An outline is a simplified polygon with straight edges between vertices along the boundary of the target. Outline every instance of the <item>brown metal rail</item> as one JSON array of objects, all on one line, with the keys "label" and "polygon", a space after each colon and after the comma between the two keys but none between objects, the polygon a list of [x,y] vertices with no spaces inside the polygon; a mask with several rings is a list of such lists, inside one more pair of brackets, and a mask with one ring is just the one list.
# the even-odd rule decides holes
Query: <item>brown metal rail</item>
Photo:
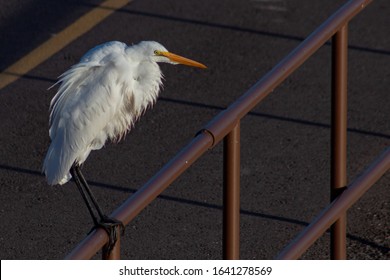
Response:
[{"label": "brown metal rail", "polygon": [[[355,197],[355,192],[348,189],[339,196],[346,186],[346,155],[347,71],[347,23],[373,0],[351,0],[338,10],[267,74],[235,102],[209,122],[186,147],[185,147],[139,190],[128,198],[119,208],[112,213],[113,217],[122,221],[126,225],[134,218],[202,155],[208,150],[224,139],[224,219],[223,234],[224,242],[223,257],[227,259],[239,259],[239,220],[240,202],[239,198],[240,154],[239,142],[240,138],[240,120],[302,64],[329,39],[333,37],[332,58],[333,71],[332,80],[332,145],[331,160],[332,168],[331,181],[332,199],[336,199],[339,210],[331,216],[332,228],[332,258],[339,259],[345,258],[346,220],[345,212],[351,205],[350,200],[356,201],[360,195]],[[105,230],[99,229],[92,232],[65,258],[70,259],[88,259],[94,256],[102,247],[104,259],[120,259],[120,240],[114,247],[111,252],[106,252],[103,246],[109,241]],[[328,228],[322,226],[319,230],[318,225],[310,226],[322,232]],[[282,253],[280,258],[291,257],[290,253]],[[332,202],[329,211],[333,211],[336,202]],[[387,152],[386,159],[388,169],[389,156]],[[347,202],[343,202],[345,197],[349,198]],[[375,167],[373,172],[378,172]]]},{"label": "brown metal rail", "polygon": [[224,139],[224,179],[223,202],[223,259],[239,259],[240,217],[240,123],[238,122],[233,129]]},{"label": "brown metal rail", "polygon": [[[343,191],[347,184],[347,77],[348,47],[348,27],[346,23],[336,33],[333,37],[332,44],[332,110],[331,133],[331,200],[334,200]],[[340,216],[338,220],[331,226],[331,259],[346,259],[346,214]]]},{"label": "brown metal rail", "polygon": [[[282,251],[277,257],[277,259],[297,259],[336,221],[341,217],[345,216],[345,212],[386,172],[390,169],[390,148],[388,148],[365,170],[366,171],[351,183],[345,191],[334,200],[316,217],[312,223],[308,226],[286,247]],[[343,255],[345,251],[341,252],[332,254],[334,255]]]}]

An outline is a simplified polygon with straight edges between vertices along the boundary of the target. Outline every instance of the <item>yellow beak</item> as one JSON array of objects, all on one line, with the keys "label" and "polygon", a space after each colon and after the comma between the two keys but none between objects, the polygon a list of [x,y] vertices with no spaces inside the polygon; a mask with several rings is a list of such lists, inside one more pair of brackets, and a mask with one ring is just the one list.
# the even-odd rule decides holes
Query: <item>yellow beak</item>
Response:
[{"label": "yellow beak", "polygon": [[168,58],[172,61],[181,64],[191,66],[199,68],[203,68],[204,69],[208,67],[201,63],[195,61],[178,55],[168,52],[160,52],[160,55],[164,56]]}]

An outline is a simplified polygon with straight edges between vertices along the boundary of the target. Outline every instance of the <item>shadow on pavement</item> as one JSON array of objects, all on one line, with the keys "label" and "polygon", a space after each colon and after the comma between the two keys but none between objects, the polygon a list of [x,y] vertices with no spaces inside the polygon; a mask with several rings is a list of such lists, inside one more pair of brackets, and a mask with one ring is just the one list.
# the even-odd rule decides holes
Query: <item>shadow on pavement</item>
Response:
[{"label": "shadow on pavement", "polygon": [[[263,213],[259,213],[242,209],[241,208],[240,213],[244,215],[270,220],[298,225],[304,227],[308,226],[310,224],[308,222],[302,221],[295,219],[278,216],[270,214]],[[202,202],[165,195],[160,195],[156,198],[159,199],[195,206],[218,210],[222,211],[222,206],[214,204]],[[360,237],[355,235],[347,234],[347,238],[351,240],[355,241],[373,248],[380,251],[381,253],[386,254],[390,252],[390,248],[376,243]],[[88,183],[92,186],[121,192],[126,193],[134,193],[138,190],[134,189],[120,186],[116,186],[104,183],[97,182],[88,180]],[[0,169],[37,176],[44,177],[44,175],[40,172],[23,168],[8,166],[0,163]],[[329,234],[329,230],[325,233]]]}]

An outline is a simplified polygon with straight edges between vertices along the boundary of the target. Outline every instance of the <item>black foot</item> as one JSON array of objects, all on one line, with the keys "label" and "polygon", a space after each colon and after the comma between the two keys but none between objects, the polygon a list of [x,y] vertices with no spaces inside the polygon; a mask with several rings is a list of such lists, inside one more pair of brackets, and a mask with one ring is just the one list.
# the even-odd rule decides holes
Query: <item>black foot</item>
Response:
[{"label": "black foot", "polygon": [[98,228],[103,228],[107,233],[109,237],[109,241],[107,245],[107,251],[111,251],[117,240],[117,227],[121,228],[120,229],[120,233],[121,237],[124,233],[125,228],[122,222],[113,218],[111,218],[107,216],[103,216],[101,220],[92,228],[92,230]]}]

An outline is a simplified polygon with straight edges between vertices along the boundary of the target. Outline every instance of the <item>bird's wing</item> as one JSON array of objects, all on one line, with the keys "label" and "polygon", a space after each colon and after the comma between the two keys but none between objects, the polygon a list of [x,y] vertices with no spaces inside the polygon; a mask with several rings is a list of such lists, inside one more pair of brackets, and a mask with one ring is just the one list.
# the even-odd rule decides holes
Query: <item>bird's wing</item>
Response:
[{"label": "bird's wing", "polygon": [[122,45],[110,44],[106,47],[102,46],[91,53],[87,53],[87,59],[83,59],[60,77],[61,86],[51,103],[50,124],[49,134],[52,140],[43,167],[50,185],[58,183],[68,174],[72,164],[76,161],[84,161],[92,149],[100,148],[110,135],[104,135],[104,129],[114,117],[123,101],[124,91],[128,91],[129,86],[124,83],[123,75],[128,75],[131,70],[125,60]]},{"label": "bird's wing", "polygon": [[107,66],[112,66],[112,61],[109,60],[113,58],[113,55],[115,59],[121,59],[120,55],[123,55],[126,47],[126,44],[116,41],[112,41],[97,46],[88,51],[81,59],[79,63],[70,68],[69,70],[60,75],[58,82],[51,86],[49,89],[61,83],[61,85],[57,93],[52,100],[50,104],[50,128],[54,120],[56,119],[57,113],[61,111],[65,106],[69,97],[76,97],[75,92],[79,91],[80,87],[97,81],[97,72],[103,70],[100,68]]},{"label": "bird's wing", "polygon": [[80,60],[80,62],[94,62],[98,61],[100,62],[104,62],[106,58],[108,58],[111,53],[117,53],[124,52],[124,51],[127,46],[125,43],[117,41],[110,41],[112,42],[107,42],[103,44],[96,46],[88,51]]}]

